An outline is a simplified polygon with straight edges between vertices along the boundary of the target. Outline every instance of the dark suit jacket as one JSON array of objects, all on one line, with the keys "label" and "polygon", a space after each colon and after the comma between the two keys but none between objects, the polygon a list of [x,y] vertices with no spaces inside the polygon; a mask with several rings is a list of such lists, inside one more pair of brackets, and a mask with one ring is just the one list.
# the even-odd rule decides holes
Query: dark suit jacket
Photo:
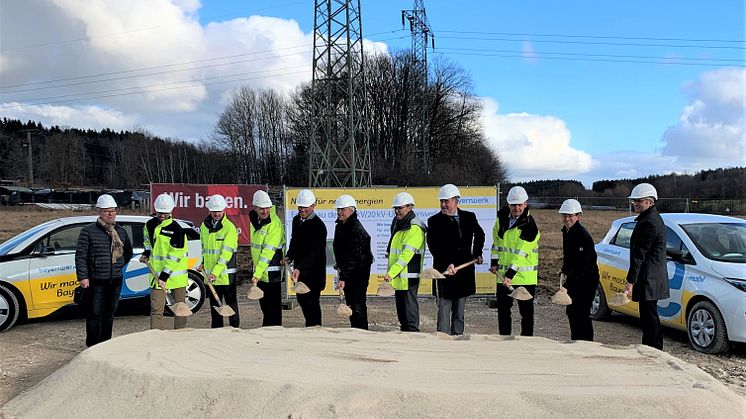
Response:
[{"label": "dark suit jacket", "polygon": [[300,271],[299,280],[304,283],[312,290],[321,291],[325,288],[326,280],[326,263],[327,231],[325,223],[315,214],[301,223],[300,215],[293,216],[292,225],[292,234],[287,255],[294,263],[294,268]]},{"label": "dark suit jacket", "polygon": [[[474,213],[458,209],[459,223],[450,217],[441,213],[437,213],[428,219],[428,227],[427,242],[429,250],[433,257],[433,267],[440,272],[444,272],[451,263],[456,266],[482,255],[485,238],[484,231],[478,223]],[[438,295],[443,298],[454,299],[472,295],[476,292],[475,273],[474,265],[460,269],[455,275],[433,282],[433,292],[435,292],[435,283],[438,287]]]},{"label": "dark suit jacket", "polygon": [[636,225],[630,238],[630,265],[626,279],[628,283],[634,283],[632,301],[642,301],[659,300],[669,298],[670,294],[667,267],[667,262],[665,238],[665,226],[661,217],[654,205],[653,206],[647,210],[643,212],[635,219]]}]

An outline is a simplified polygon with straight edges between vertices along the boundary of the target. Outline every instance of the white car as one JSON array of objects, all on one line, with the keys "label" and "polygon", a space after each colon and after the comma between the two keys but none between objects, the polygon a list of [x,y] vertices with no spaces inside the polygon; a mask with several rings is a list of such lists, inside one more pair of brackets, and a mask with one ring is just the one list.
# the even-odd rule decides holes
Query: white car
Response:
[{"label": "white car", "polygon": [[[85,226],[96,221],[97,217],[92,215],[55,219],[32,228],[12,238],[0,245],[0,332],[7,330],[20,318],[32,319],[47,316],[62,307],[73,303],[73,292],[77,285],[75,270],[75,252],[80,231]],[[144,216],[117,216],[116,220],[127,232],[132,242],[134,255],[125,268],[121,293],[122,300],[150,295],[148,268],[138,260],[143,251],[143,227],[150,217]],[[189,266],[186,303],[194,313],[202,306],[206,295],[202,277],[195,269],[201,257],[201,247],[198,232],[191,223],[178,220],[187,233]]]},{"label": "white car", "polygon": [[[720,353],[728,350],[731,342],[746,342],[746,220],[725,216],[685,213],[661,214],[666,226],[666,237],[670,298],[658,301],[658,313],[663,325],[686,331],[692,346],[698,351],[706,353]],[[635,225],[634,217],[626,217],[613,222],[610,229],[600,243],[596,245],[601,278],[591,310],[591,318],[602,319],[614,311],[639,317],[638,303],[633,302],[620,306],[607,305],[616,292],[624,292],[629,264],[630,237]]]}]

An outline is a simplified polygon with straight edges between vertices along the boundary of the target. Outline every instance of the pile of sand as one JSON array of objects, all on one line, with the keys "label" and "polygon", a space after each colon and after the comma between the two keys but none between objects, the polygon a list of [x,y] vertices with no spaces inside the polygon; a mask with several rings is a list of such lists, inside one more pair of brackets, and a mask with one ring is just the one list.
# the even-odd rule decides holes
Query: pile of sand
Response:
[{"label": "pile of sand", "polygon": [[288,329],[276,327],[250,330],[227,329],[209,330],[151,331],[123,336],[85,351],[34,388],[10,401],[1,412],[8,416],[90,418],[143,417],[151,418],[258,417],[551,417],[695,417],[742,418],[746,413],[746,401],[698,368],[665,353],[643,346],[614,348],[591,342],[563,343],[543,338],[506,338],[478,334],[459,340],[437,334],[362,331],[353,329],[301,328]]}]

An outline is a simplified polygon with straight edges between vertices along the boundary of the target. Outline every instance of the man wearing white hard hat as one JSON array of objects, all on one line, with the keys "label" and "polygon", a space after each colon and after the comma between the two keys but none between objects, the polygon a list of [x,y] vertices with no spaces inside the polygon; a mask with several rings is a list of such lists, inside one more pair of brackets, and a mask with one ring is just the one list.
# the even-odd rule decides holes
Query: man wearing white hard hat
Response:
[{"label": "man wearing white hard hat", "polygon": [[[171,217],[175,204],[171,195],[164,193],[156,197],[153,206],[157,214],[144,225],[144,251],[140,259],[142,263],[150,264],[157,277],[150,276],[150,329],[165,329],[163,317],[166,301],[166,290],[170,290],[175,302],[186,302],[186,288],[188,284],[188,259],[186,234],[178,222]],[[187,323],[186,317],[174,316],[174,329],[185,328]]]},{"label": "man wearing white hard hat", "polygon": [[326,248],[327,230],[323,221],[315,214],[316,198],[312,191],[308,189],[303,189],[298,192],[296,199],[298,214],[293,216],[291,238],[287,254],[283,260],[283,264],[293,263],[292,277],[294,281],[301,281],[309,287],[310,291],[304,294],[295,294],[304,314],[306,327],[322,326],[322,316],[320,304],[320,295],[326,284]]},{"label": "man wearing white hard hat", "polygon": [[642,331],[642,344],[663,350],[663,339],[657,307],[658,300],[669,298],[670,294],[667,267],[666,242],[665,225],[655,206],[658,197],[656,189],[650,183],[641,183],[634,187],[629,197],[635,212],[639,214],[635,220],[636,224],[630,238],[630,266],[627,273],[625,293],[631,296],[631,300],[639,303],[640,320]]},{"label": "man wearing white hard hat", "polygon": [[[512,331],[511,311],[514,300],[509,296],[511,292],[508,286],[522,286],[534,297],[538,280],[538,245],[540,234],[537,226],[528,209],[528,194],[522,186],[513,186],[509,191],[506,198],[508,205],[500,209],[493,230],[493,238],[492,257],[490,271],[497,275],[496,295],[498,312],[498,327],[500,335],[510,335]],[[533,336],[534,320],[534,298],[526,300],[518,300],[519,311],[521,316],[521,336]]]},{"label": "man wearing white hard hat", "polygon": [[571,334],[571,340],[582,340],[593,341],[593,325],[589,315],[591,307],[599,281],[599,273],[595,243],[592,237],[580,222],[582,211],[581,203],[574,199],[567,199],[562,204],[559,210],[563,224],[562,232],[563,244],[563,260],[561,272],[565,279],[563,285],[572,301],[566,308]]},{"label": "man wearing white hard hat", "polygon": [[458,208],[461,193],[454,184],[446,184],[437,192],[441,211],[428,219],[427,245],[433,257],[433,267],[440,272],[448,271],[446,278],[433,281],[433,292],[438,298],[437,331],[452,335],[464,335],[465,298],[476,293],[475,269],[473,264],[455,271],[455,267],[476,258],[478,264],[482,264],[482,253],[486,235],[478,222],[475,213]]},{"label": "man wearing white hard hat", "polygon": [[340,289],[344,290],[346,303],[351,309],[350,324],[352,328],[368,329],[367,306],[366,302],[371,266],[374,260],[371,250],[371,240],[370,236],[358,219],[356,210],[357,204],[352,195],[344,194],[337,198],[335,205],[337,216],[333,246],[335,258],[335,267],[338,271]]},{"label": "man wearing white hard hat", "polygon": [[259,300],[263,316],[262,326],[282,326],[281,263],[285,242],[284,225],[277,215],[275,208],[267,192],[259,190],[254,193],[252,203],[254,207],[249,213],[250,225],[251,253],[253,265],[252,283],[264,292],[264,297]]},{"label": "man wearing white hard hat", "polygon": [[[230,221],[225,212],[227,205],[226,199],[221,194],[215,194],[207,198],[206,206],[209,213],[200,226],[200,235],[202,254],[202,264],[197,268],[204,272],[207,280],[213,284],[218,298],[233,309],[235,314],[229,317],[229,325],[238,329],[240,323],[236,289],[236,253],[238,249],[238,238],[236,226]],[[215,310],[211,310],[211,328],[219,328],[224,326],[224,317]],[[212,293],[208,293],[211,306],[221,306],[220,302],[216,301]]]},{"label": "man wearing white hard hat", "polygon": [[97,200],[98,220],[84,227],[79,234],[75,257],[77,280],[86,293],[86,346],[90,347],[111,338],[115,311],[117,307],[123,281],[123,270],[132,257],[133,249],[130,239],[125,229],[116,222],[117,203],[111,195],[103,194]]},{"label": "man wearing white hard hat", "polygon": [[395,195],[392,202],[392,207],[395,213],[390,229],[391,237],[387,246],[388,270],[384,277],[385,281],[390,282],[395,291],[395,297],[396,309],[401,331],[410,332],[419,332],[419,308],[417,297],[423,263],[427,228],[425,223],[417,217],[413,209],[415,203],[412,195],[406,192],[400,192]]}]

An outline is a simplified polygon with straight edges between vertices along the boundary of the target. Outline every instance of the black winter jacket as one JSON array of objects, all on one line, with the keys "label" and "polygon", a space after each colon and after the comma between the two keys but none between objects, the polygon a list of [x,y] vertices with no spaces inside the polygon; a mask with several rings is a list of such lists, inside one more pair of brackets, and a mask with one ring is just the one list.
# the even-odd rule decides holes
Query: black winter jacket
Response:
[{"label": "black winter jacket", "polygon": [[569,297],[584,295],[588,295],[595,293],[599,280],[599,269],[597,263],[597,255],[593,238],[578,220],[569,230],[564,227],[562,228],[563,246],[563,263],[561,271],[568,277],[564,286],[568,291]]},{"label": "black winter jacket", "polygon": [[322,291],[325,287],[326,281],[326,264],[327,230],[323,221],[315,214],[302,222],[300,215],[293,216],[292,225],[292,235],[286,257],[294,261],[294,268],[300,270],[300,276],[299,280],[306,284],[312,290]]},{"label": "black winter jacket", "polygon": [[337,221],[333,245],[335,256],[336,266],[339,271],[339,279],[345,281],[356,278],[357,274],[370,271],[370,266],[373,262],[373,255],[371,251],[371,238],[360,222],[357,217],[357,212],[355,212],[344,222]]},{"label": "black winter jacket", "polygon": [[635,219],[636,224],[630,239],[630,267],[627,273],[627,282],[634,284],[632,296],[632,301],[644,301],[659,300],[669,298],[670,294],[667,267],[667,261],[665,235],[665,224],[654,205],[643,212]]},{"label": "black winter jacket", "polygon": [[100,282],[121,281],[123,277],[123,269],[133,256],[133,247],[126,230],[117,224],[115,228],[123,244],[123,255],[113,264],[111,260],[111,238],[101,226],[94,222],[84,227],[79,234],[75,257],[77,280],[88,279],[93,283]]},{"label": "black winter jacket", "polygon": [[[459,222],[449,216],[439,212],[428,219],[428,226],[427,245],[433,257],[433,267],[440,272],[444,272],[451,263],[456,266],[482,256],[485,239],[485,233],[479,224],[474,213],[458,209]],[[475,267],[472,265],[461,269],[454,275],[433,282],[433,294],[438,283],[438,295],[443,298],[455,299],[472,295],[476,292],[475,273]]]}]

